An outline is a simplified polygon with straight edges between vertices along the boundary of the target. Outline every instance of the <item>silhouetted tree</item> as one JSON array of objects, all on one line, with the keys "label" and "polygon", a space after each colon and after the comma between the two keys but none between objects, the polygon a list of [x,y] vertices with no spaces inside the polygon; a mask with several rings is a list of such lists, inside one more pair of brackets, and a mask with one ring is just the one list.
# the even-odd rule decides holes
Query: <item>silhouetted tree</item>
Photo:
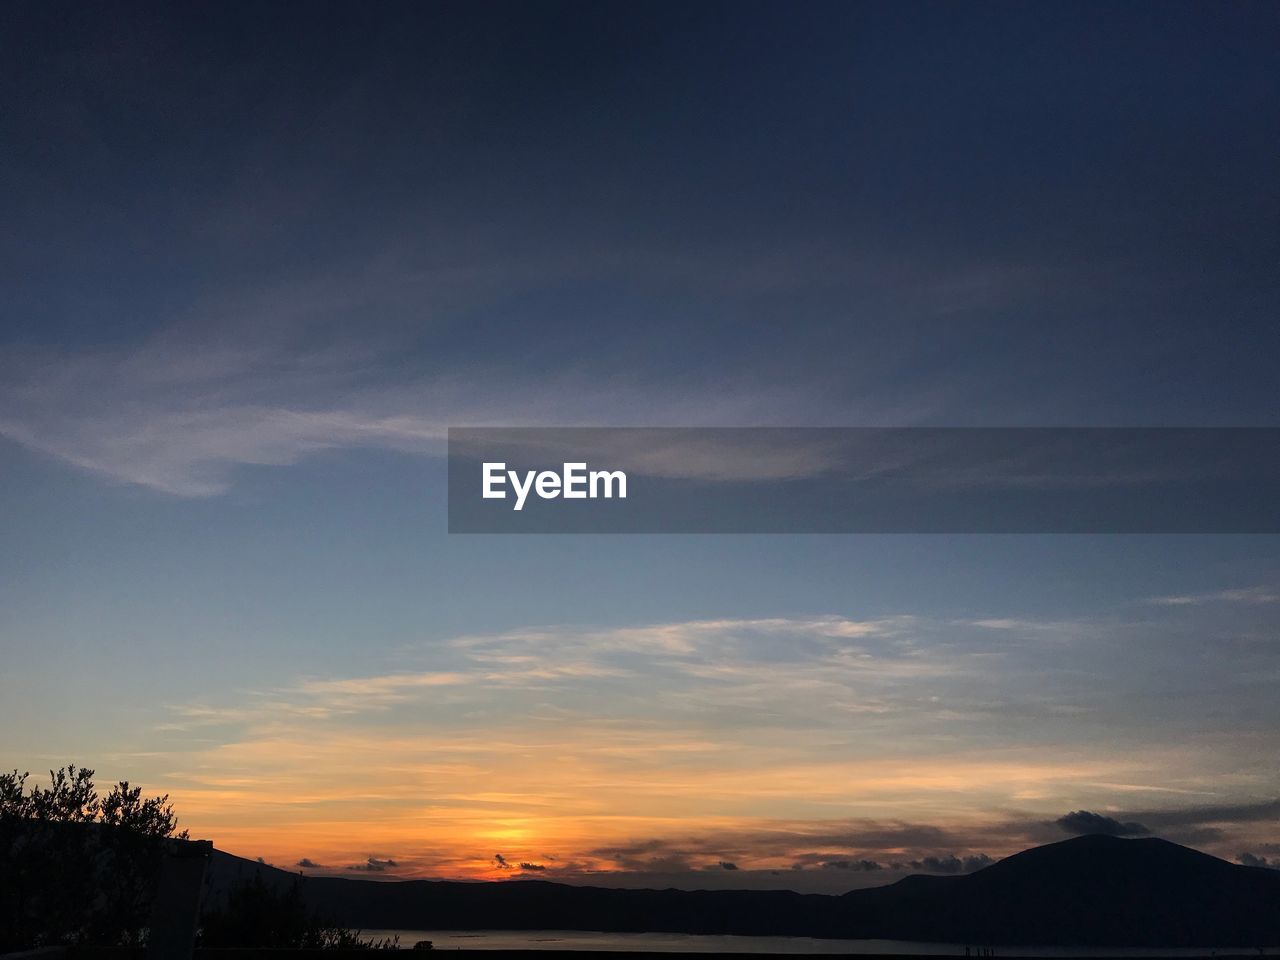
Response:
[{"label": "silhouetted tree", "polygon": [[93,942],[138,944],[140,932],[148,922],[164,840],[168,838],[187,840],[187,831],[177,832],[177,819],[165,796],[143,798],[140,787],[131,787],[128,781],[120,781],[101,802],[100,822],[105,829],[100,831],[100,866],[107,882],[102,887],[103,906],[95,918],[95,927],[91,930]]},{"label": "silhouetted tree", "polygon": [[202,919],[200,941],[201,947],[239,948],[398,949],[398,938],[379,939],[363,938],[359,931],[352,931],[336,925],[308,911],[304,903],[297,880],[285,889],[272,889],[257,872],[228,890],[224,908],[206,912]]},{"label": "silhouetted tree", "polygon": [[81,943],[133,946],[142,942],[166,839],[186,839],[186,832],[176,833],[176,819],[166,796],[143,798],[140,789],[121,781],[102,799],[93,783],[94,770],[69,765],[50,773],[50,787],[28,786],[29,773],[0,773],[0,951],[35,946]]}]

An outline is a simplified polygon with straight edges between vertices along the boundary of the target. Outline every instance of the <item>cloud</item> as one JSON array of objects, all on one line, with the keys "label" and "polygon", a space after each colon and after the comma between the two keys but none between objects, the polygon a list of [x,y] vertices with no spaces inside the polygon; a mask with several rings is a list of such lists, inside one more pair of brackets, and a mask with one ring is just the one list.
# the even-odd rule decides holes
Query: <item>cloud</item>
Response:
[{"label": "cloud", "polygon": [[1264,856],[1260,856],[1247,852],[1243,852],[1237,858],[1238,862],[1244,866],[1266,868],[1280,870],[1280,861],[1270,860]]},{"label": "cloud", "polygon": [[548,869],[546,865],[525,861],[521,861],[518,866],[521,871],[530,872],[538,872],[545,871]]},{"label": "cloud", "polygon": [[[902,871],[972,870],[965,858],[1002,855],[1076,831],[1149,832],[1233,858],[1240,849],[1263,854],[1263,824],[1280,816],[1280,801],[1209,804],[1186,801],[1216,791],[1229,798],[1241,751],[1260,756],[1274,740],[1265,730],[1229,750],[1199,714],[1189,735],[1171,718],[1162,735],[1144,728],[1140,755],[1114,733],[1114,715],[1132,701],[1110,697],[1110,672],[1100,667],[1083,693],[1060,694],[1066,680],[1074,692],[1090,662],[1124,636],[1135,663],[1141,663],[1142,634],[1106,623],[1056,624],[1052,633],[993,628],[950,618],[818,613],[785,617],[717,618],[607,626],[541,626],[439,639],[402,652],[394,670],[359,676],[306,677],[242,695],[226,705],[180,705],[163,735],[174,743],[169,788],[190,820],[233,824],[239,850],[274,849],[263,811],[298,823],[298,846],[320,862],[347,864],[413,835],[422,848],[400,852],[398,875],[509,877],[520,863],[548,864],[548,849],[564,857],[551,868],[559,879],[647,877],[650,883],[747,885],[796,864],[807,889],[839,889]],[[329,830],[341,803],[369,811],[369,831],[333,845]],[[1064,722],[1108,733],[1069,753],[1045,748],[1062,741]],[[502,858],[456,855],[456,847],[504,850]],[[356,766],[380,773],[353,790],[350,771]],[[1255,776],[1237,788],[1253,792],[1270,782]],[[1168,646],[1168,630],[1152,627],[1152,641]],[[909,819],[890,815],[898,808],[920,811]]]},{"label": "cloud", "polygon": [[1271,823],[1280,818],[1280,799],[1236,804],[1209,804],[1142,808],[1106,815],[1084,810],[1074,811],[1040,827],[1031,824],[1025,835],[1034,842],[1046,842],[1062,830],[1074,835],[1100,833],[1118,836],[1154,835],[1183,844],[1200,847],[1220,848],[1233,837],[1247,838],[1260,849],[1266,849],[1266,843],[1259,844],[1254,825]]},{"label": "cloud", "polygon": [[[78,352],[10,349],[0,364],[0,435],[102,477],[181,497],[212,497],[231,490],[241,467],[285,467],[330,450],[375,449],[415,455],[442,455],[447,428],[462,425],[642,425],[656,422],[697,426],[782,423],[809,420],[806,388],[724,383],[656,390],[653,383],[631,376],[589,377],[576,370],[557,370],[523,378],[504,367],[486,367],[483,360],[446,366],[429,362],[408,371],[403,356],[425,348],[394,329],[368,331],[362,323],[360,338],[341,333],[343,324],[317,321],[335,308],[329,297],[367,316],[369,288],[342,296],[315,290],[271,291],[213,308],[236,315],[186,317],[140,342]],[[788,476],[822,469],[826,462],[818,448],[798,457],[794,443],[776,451],[744,448],[720,461],[688,452],[663,460],[659,445],[636,465],[660,474],[699,475],[702,464],[717,462],[732,475],[749,472]]]},{"label": "cloud", "polygon": [[495,853],[492,858],[497,869],[504,870],[508,870],[513,867],[501,853]]},{"label": "cloud", "polygon": [[[623,845],[590,849],[584,854],[590,859],[605,862],[613,869],[639,873],[688,873],[696,870],[691,860],[700,852],[698,843],[689,845],[678,839],[667,840],[655,838]],[[684,849],[691,845],[693,849]]]},{"label": "cloud", "polygon": [[389,869],[397,868],[398,864],[395,859],[380,859],[370,856],[364,863],[360,864],[350,865],[346,869],[350,871],[365,872],[383,872]]},{"label": "cloud", "polygon": [[1196,805],[1163,809],[1154,809],[1131,812],[1130,816],[1150,826],[1153,831],[1163,835],[1173,831],[1192,829],[1202,829],[1209,826],[1240,825],[1280,820],[1280,798],[1250,803]]},{"label": "cloud", "polygon": [[1150,598],[1144,602],[1151,605],[1176,607],[1181,606],[1195,606],[1213,603],[1230,603],[1255,605],[1280,603],[1280,592],[1271,587],[1257,586],[1253,587],[1221,590],[1212,592],[1165,596]]},{"label": "cloud", "polygon": [[[182,318],[139,342],[80,351],[14,350],[0,366],[0,435],[100,476],[181,497],[212,497],[230,491],[245,467],[286,467],[330,451],[381,450],[416,456],[442,454],[449,426],[728,426],[815,423],[815,410],[825,410],[824,419],[845,425],[911,424],[942,408],[934,396],[904,408],[867,397],[834,411],[813,379],[737,379],[695,384],[654,370],[646,374],[555,369],[521,373],[483,356],[447,363],[433,359],[431,345],[392,324],[370,331],[366,320],[394,284],[363,280],[335,292],[321,280],[258,292]],[[584,455],[580,437],[573,442],[574,455],[646,476],[733,482],[808,478],[836,472],[861,478],[891,475],[914,486],[1107,484],[1147,480],[1144,465],[1073,477],[1054,446],[992,461],[986,452],[966,453],[927,435],[889,433],[850,440],[797,431],[677,434],[640,430],[600,434]],[[504,449],[524,442],[554,461],[567,451],[564,438],[514,436]],[[936,476],[934,457],[960,458],[955,468]],[[344,332],[343,316],[359,316],[360,338]]]},{"label": "cloud", "polygon": [[655,695],[684,701],[684,690],[697,687],[743,713],[803,709],[828,713],[832,703],[858,713],[874,714],[889,711],[888,693],[896,686],[944,675],[954,681],[983,667],[956,642],[954,635],[941,635],[946,626],[908,617],[886,617],[864,620],[834,615],[802,618],[722,619],[597,628],[551,627],[457,637],[434,644],[433,669],[347,677],[307,678],[254,694],[235,706],[182,703],[171,706],[174,717],[162,727],[174,731],[265,723],[285,717],[316,720],[393,711],[406,704],[480,702],[555,687],[580,691],[650,677]]},{"label": "cloud", "polygon": [[307,869],[329,869],[321,864],[317,863],[306,857],[304,857],[297,861],[295,865],[300,868]]},{"label": "cloud", "polygon": [[[973,872],[992,864],[996,860],[984,854],[966,856],[962,858],[955,855],[933,855],[908,862],[905,866],[930,873],[957,874]],[[892,869],[903,869],[903,864],[894,863]]]},{"label": "cloud", "polygon": [[1119,837],[1148,835],[1152,832],[1149,828],[1135,821],[1123,822],[1112,817],[1085,810],[1077,810],[1061,816],[1054,822],[1065,831],[1074,835],[1099,834]]},{"label": "cloud", "polygon": [[[777,823],[772,830],[758,829],[754,832],[712,831],[695,838],[675,839],[656,838],[587,851],[589,857],[606,859],[618,868],[645,873],[664,872],[668,873],[725,870],[755,871],[774,869],[776,864],[796,872],[814,868],[835,873],[861,873],[923,871],[937,873],[971,872],[996,862],[986,853],[939,853],[922,851],[902,859],[890,856],[944,838],[959,847],[979,840],[1019,844],[1018,837],[1024,826],[1021,822],[993,823],[969,835],[959,832],[952,834],[937,825],[900,823],[891,825],[865,820],[852,820],[843,822]],[[842,855],[831,852],[804,852],[815,841],[834,847],[839,843],[852,852]],[[692,865],[718,849],[735,851],[734,858],[719,857],[713,864],[699,868]],[[883,856],[865,855],[882,850]]]}]

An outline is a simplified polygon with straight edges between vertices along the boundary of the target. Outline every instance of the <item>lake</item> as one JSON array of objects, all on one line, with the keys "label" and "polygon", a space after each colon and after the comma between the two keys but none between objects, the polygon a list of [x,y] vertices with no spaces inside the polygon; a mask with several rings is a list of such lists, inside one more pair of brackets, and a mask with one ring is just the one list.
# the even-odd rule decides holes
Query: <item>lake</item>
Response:
[{"label": "lake", "polygon": [[[407,950],[420,940],[432,940],[435,950],[528,950],[652,952],[656,953],[823,954],[827,955],[880,954],[964,956],[965,945],[885,940],[844,940],[792,937],[765,937],[663,933],[613,933],[582,931],[549,931],[363,930],[364,937],[399,937],[400,946]],[[1045,957],[1205,957],[1211,955],[1258,955],[1255,949],[1242,948],[1198,949],[1148,949],[1046,948],[1012,947],[996,950],[996,956]],[[1268,956],[1278,956],[1280,951],[1268,950]]]}]

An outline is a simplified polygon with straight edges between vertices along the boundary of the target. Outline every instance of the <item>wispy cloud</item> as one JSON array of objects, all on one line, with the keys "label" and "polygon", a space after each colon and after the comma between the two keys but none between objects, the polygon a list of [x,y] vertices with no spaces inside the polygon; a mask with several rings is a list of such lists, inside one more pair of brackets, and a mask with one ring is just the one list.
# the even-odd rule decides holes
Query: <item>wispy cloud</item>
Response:
[{"label": "wispy cloud", "polygon": [[1139,696],[1168,700],[1161,682],[1136,694],[1133,680],[1116,677],[1107,654],[1122,648],[1136,670],[1152,648],[1170,654],[1168,623],[1073,622],[998,616],[939,619],[917,616],[829,616],[722,618],[616,626],[551,626],[454,637],[403,651],[395,669],[353,676],[303,677],[208,704],[178,706],[158,731],[147,758],[191,825],[237,850],[267,851],[280,862],[364,863],[370,850],[391,850],[404,875],[494,876],[494,849],[516,864],[541,864],[539,874],[571,879],[622,869],[655,881],[701,874],[723,861],[738,864],[741,883],[759,883],[772,871],[792,869],[845,878],[874,873],[820,865],[869,860],[887,869],[963,869],[970,860],[1061,837],[1064,812],[1143,829],[1232,854],[1265,843],[1262,798],[1279,786],[1265,770],[1241,779],[1239,751],[1255,757],[1278,743],[1260,730],[1248,744],[1211,722],[1233,674],[1229,657],[1191,732],[1170,720],[1131,732],[1141,751],[1119,734]]},{"label": "wispy cloud", "polygon": [[354,677],[303,678],[289,685],[257,692],[236,705],[185,704],[173,707],[174,718],[161,726],[168,731],[272,718],[320,718],[389,709],[422,699],[457,704],[463,700],[509,699],[559,688],[571,699],[589,690],[613,688],[609,682],[665,678],[664,690],[651,690],[646,696],[686,700],[691,688],[711,687],[728,707],[738,688],[757,700],[781,701],[798,687],[866,686],[868,691],[887,682],[932,676],[958,676],[963,670],[959,657],[942,646],[932,650],[914,617],[855,620],[837,615],[808,618],[722,619],[610,628],[554,627],[515,630],[491,635],[463,635],[432,646],[430,658],[448,669],[408,670]]},{"label": "wispy cloud", "polygon": [[[813,422],[819,385],[726,375],[696,383],[655,370],[629,371],[602,364],[535,369],[505,363],[497,351],[458,358],[441,355],[439,334],[462,304],[530,284],[527,273],[510,264],[498,268],[425,271],[373,269],[357,275],[302,278],[190,308],[167,326],[138,340],[70,350],[8,344],[0,368],[0,435],[112,480],[186,497],[208,497],[228,491],[242,466],[287,466],[329,449],[375,448],[415,454],[438,452],[448,426],[519,425],[663,424],[701,426]],[[923,396],[907,406],[866,399],[851,414],[853,423],[911,422],[936,405]],[[760,458],[745,457],[733,469],[760,469]],[[777,457],[771,462],[796,468],[794,458]],[[689,455],[684,468],[697,471],[699,461]]]},{"label": "wispy cloud", "polygon": [[1253,604],[1269,604],[1280,603],[1280,592],[1273,587],[1261,586],[1254,586],[1245,588],[1228,589],[1208,592],[1165,596],[1149,598],[1146,602],[1151,605],[1176,607],[1181,606],[1195,606],[1216,603]]},{"label": "wispy cloud", "polygon": [[[99,475],[178,496],[207,497],[228,491],[239,467],[287,466],[324,451],[360,448],[387,450],[416,455],[443,453],[443,441],[449,426],[637,424],[738,425],[806,420],[802,390],[738,389],[726,383],[679,389],[617,377],[601,380],[566,371],[536,378],[480,365],[408,377],[391,369],[375,383],[367,374],[368,357],[336,351],[302,357],[272,344],[199,363],[190,360],[204,349],[198,342],[186,346],[147,346],[138,350],[66,355],[39,354],[0,369],[0,435]],[[717,475],[778,477],[821,470],[827,463],[816,450],[799,459],[792,444],[769,456],[757,449],[718,451]],[[701,476],[705,460],[685,453],[678,464],[663,466],[650,458],[642,465],[663,475]],[[390,354],[377,360],[387,366]]]}]

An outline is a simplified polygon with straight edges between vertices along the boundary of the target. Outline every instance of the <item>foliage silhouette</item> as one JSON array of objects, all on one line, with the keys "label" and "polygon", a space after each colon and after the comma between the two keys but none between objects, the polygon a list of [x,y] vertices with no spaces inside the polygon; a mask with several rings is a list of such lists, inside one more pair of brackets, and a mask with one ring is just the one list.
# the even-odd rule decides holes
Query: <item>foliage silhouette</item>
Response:
[{"label": "foliage silhouette", "polygon": [[378,939],[364,938],[358,933],[331,923],[309,911],[305,905],[297,881],[282,889],[269,886],[259,873],[253,873],[228,891],[224,908],[206,912],[202,920],[200,944],[205,947],[236,948],[398,949],[398,938]]},{"label": "foliage silhouette", "polygon": [[187,839],[186,831],[177,832],[177,821],[167,795],[143,799],[141,790],[121,780],[103,798],[97,793],[93,770],[69,765],[50,773],[50,787],[28,786],[29,772],[0,774],[0,951],[63,944],[138,946],[144,941],[154,888],[167,839]]}]

